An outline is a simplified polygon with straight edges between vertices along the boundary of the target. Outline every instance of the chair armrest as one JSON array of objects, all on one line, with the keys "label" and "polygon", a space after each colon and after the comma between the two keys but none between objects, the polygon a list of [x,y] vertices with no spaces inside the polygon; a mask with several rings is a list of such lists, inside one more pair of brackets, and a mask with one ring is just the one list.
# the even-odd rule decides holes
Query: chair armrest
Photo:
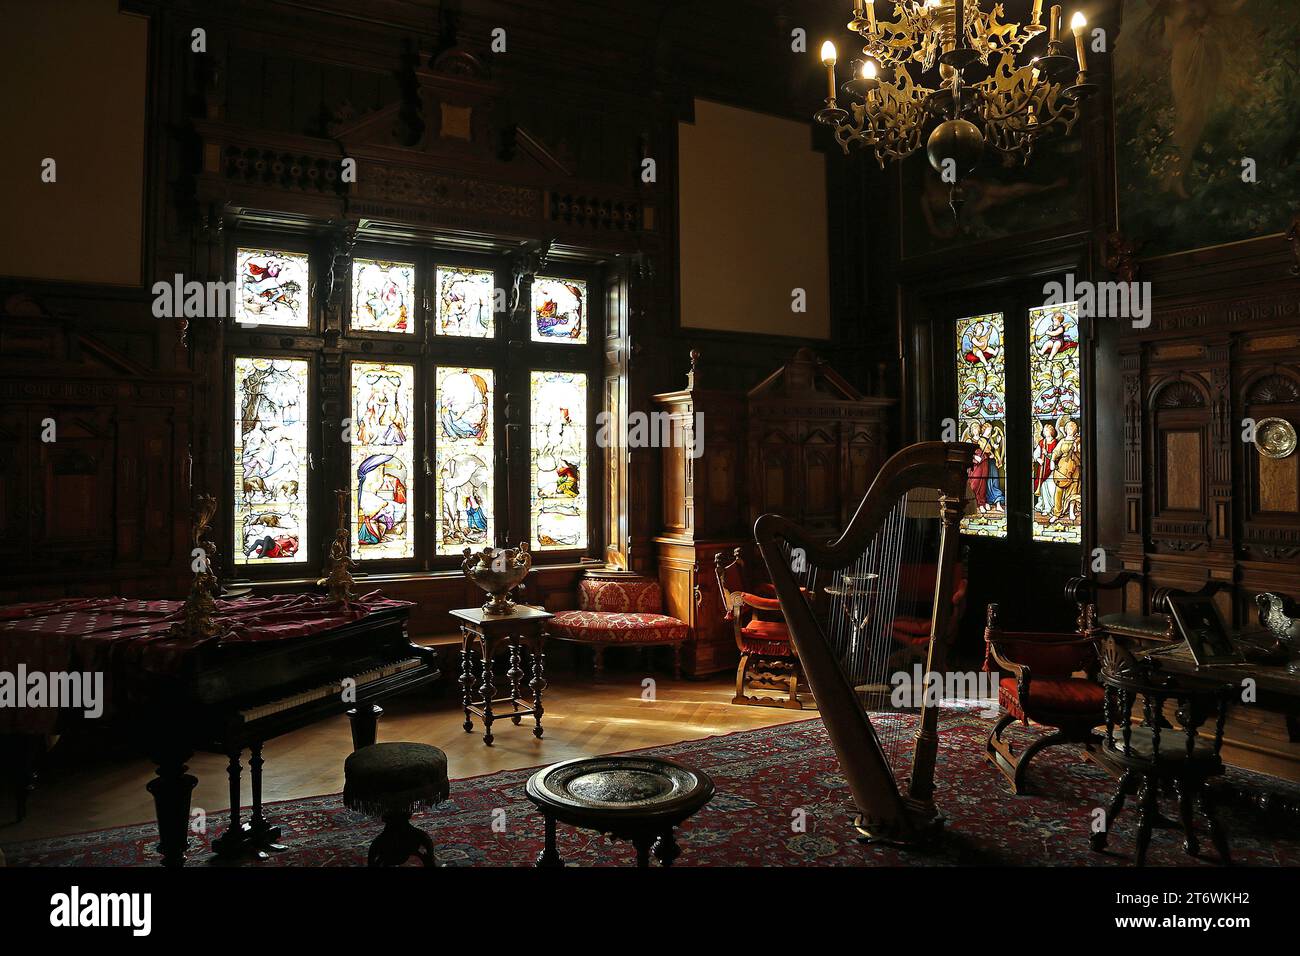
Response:
[{"label": "chair armrest", "polygon": [[739,600],[738,602],[752,609],[767,611],[780,611],[780,604],[778,599],[765,597],[749,593],[739,592],[736,595]]}]

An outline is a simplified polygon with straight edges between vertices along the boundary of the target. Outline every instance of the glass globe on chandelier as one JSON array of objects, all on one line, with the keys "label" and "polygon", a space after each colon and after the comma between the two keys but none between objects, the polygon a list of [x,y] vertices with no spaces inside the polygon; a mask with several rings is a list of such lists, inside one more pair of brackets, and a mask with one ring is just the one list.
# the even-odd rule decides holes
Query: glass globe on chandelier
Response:
[{"label": "glass globe on chandelier", "polygon": [[[1003,23],[1004,7],[996,2],[986,14],[976,0],[893,0],[893,21],[876,17],[875,0],[856,0],[849,29],[863,38],[865,59],[853,61],[849,79],[837,89],[835,44],[828,40],[822,45],[821,58],[827,70],[828,96],[814,119],[830,128],[846,154],[852,144],[872,151],[882,169],[887,161],[904,158],[920,148],[924,137],[929,162],[950,186],[950,203],[956,215],[965,199],[960,180],[973,170],[987,147],[1009,162],[1028,163],[1038,139],[1052,133],[1069,134],[1078,118],[1080,103],[1098,89],[1088,79],[1084,34],[1087,23],[1081,11],[1071,18],[1077,59],[1069,56],[1061,39],[1061,6],[1051,6],[1046,27],[1042,23],[1042,0],[1034,0],[1031,24]],[[1023,60],[1025,46],[1043,32],[1049,35],[1044,53]],[[912,70],[933,78],[929,86],[914,79]]]}]

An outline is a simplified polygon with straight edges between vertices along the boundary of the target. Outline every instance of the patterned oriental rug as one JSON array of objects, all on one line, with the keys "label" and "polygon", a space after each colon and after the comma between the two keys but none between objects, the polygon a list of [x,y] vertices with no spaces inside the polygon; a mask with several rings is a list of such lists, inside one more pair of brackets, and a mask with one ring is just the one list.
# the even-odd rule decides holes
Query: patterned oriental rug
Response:
[{"label": "patterned oriental rug", "polygon": [[[1091,852],[1087,844],[1092,811],[1107,802],[1114,786],[1108,776],[1068,747],[1048,748],[1034,760],[1029,775],[1034,795],[1011,797],[1002,778],[982,757],[990,721],[967,711],[942,711],[937,800],[948,820],[944,835],[931,847],[909,850],[859,843],[851,826],[852,803],[821,720],[817,719],[641,750],[708,771],[717,786],[716,798],[678,832],[683,854],[676,865],[716,866],[1007,865],[1092,866],[1131,865],[1136,821],[1127,807],[1105,855]],[[451,866],[512,866],[532,864],[542,845],[541,821],[523,794],[531,770],[522,768],[453,782],[449,802],[413,819],[433,836],[439,862]],[[381,823],[344,809],[336,794],[269,804],[269,816],[283,827],[286,850],[249,866],[361,866]],[[9,866],[129,866],[157,864],[155,825],[142,824],[4,846]],[[1235,864],[1300,866],[1300,834],[1294,820],[1276,810],[1267,813],[1240,802],[1223,808]],[[632,847],[560,825],[559,848],[568,865],[632,865]],[[1148,856],[1148,865],[1212,865],[1212,848],[1201,861],[1185,855],[1180,831],[1157,829]],[[1233,769],[1230,783],[1262,786],[1300,798],[1300,789],[1274,778]],[[207,834],[191,837],[190,865],[212,863]],[[208,835],[220,834],[228,819],[225,812],[208,816]],[[872,720],[914,722],[913,716],[887,715]],[[1016,730],[1008,731],[1019,745],[1031,738]],[[1211,846],[1198,816],[1204,845]],[[1173,814],[1173,800],[1162,805]]]}]

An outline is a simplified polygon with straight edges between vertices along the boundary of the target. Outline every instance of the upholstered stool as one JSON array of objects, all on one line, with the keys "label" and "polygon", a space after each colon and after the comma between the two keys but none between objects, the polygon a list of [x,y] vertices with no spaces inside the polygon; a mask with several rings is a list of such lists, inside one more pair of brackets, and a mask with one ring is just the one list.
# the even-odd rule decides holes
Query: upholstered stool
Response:
[{"label": "upholstered stool", "polygon": [[370,744],[352,753],[345,762],[345,783],[343,802],[348,808],[382,818],[386,826],[369,848],[368,866],[400,866],[415,854],[425,866],[435,866],[434,847],[428,834],[409,823],[415,809],[435,806],[450,795],[446,756],[440,749],[426,744],[407,742]]}]

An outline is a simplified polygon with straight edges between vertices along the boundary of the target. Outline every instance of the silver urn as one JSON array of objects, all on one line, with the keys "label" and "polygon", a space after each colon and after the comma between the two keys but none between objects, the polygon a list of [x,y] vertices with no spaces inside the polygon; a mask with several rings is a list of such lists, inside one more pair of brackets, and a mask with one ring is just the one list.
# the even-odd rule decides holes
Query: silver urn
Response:
[{"label": "silver urn", "polygon": [[531,568],[531,555],[528,551],[526,542],[521,542],[518,548],[496,549],[487,546],[477,553],[468,548],[463,551],[462,571],[468,578],[489,595],[489,599],[482,607],[484,613],[494,615],[510,614],[516,603],[508,596],[523,580]]}]

